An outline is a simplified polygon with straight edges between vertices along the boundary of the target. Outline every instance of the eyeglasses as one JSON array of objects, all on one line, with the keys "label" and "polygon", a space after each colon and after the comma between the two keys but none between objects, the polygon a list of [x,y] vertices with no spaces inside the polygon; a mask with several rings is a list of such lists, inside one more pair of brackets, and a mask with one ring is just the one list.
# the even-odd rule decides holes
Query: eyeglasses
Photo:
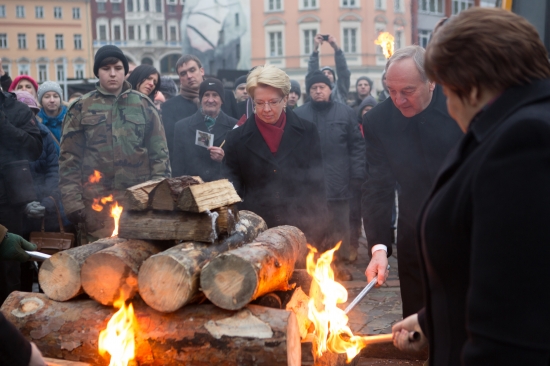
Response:
[{"label": "eyeglasses", "polygon": [[254,105],[258,108],[263,109],[267,106],[268,106],[271,108],[272,108],[279,104],[284,98],[280,98],[279,100],[275,101],[264,102],[262,101],[258,102],[254,101]]}]

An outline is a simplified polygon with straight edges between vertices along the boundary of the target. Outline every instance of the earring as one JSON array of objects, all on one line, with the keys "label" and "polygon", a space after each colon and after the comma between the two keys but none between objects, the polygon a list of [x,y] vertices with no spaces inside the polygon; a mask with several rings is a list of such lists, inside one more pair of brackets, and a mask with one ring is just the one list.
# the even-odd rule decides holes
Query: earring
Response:
[{"label": "earring", "polygon": [[253,113],[256,114],[256,107],[253,107]]}]

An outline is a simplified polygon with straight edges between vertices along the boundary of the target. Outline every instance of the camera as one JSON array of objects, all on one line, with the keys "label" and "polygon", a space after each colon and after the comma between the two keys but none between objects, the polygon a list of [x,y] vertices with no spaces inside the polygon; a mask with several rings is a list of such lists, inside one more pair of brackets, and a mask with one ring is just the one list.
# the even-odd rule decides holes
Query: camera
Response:
[{"label": "camera", "polygon": [[322,35],[322,39],[325,41],[328,41],[329,39],[329,35]]}]

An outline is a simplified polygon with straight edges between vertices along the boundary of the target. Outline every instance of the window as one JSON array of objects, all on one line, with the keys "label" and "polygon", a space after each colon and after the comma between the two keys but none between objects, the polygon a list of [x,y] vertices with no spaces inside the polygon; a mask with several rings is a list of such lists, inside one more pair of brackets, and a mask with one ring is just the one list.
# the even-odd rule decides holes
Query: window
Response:
[{"label": "window", "polygon": [[269,37],[269,56],[272,57],[282,56],[283,54],[282,39],[282,32],[270,32],[268,33]]},{"label": "window", "polygon": [[30,71],[29,70],[29,64],[18,64],[19,74],[20,75],[29,75]]},{"label": "window", "polygon": [[41,19],[44,18],[44,10],[43,6],[36,6],[35,9],[35,16],[37,19]]},{"label": "window", "polygon": [[46,48],[45,45],[45,34],[37,34],[37,49],[42,50],[43,50]]},{"label": "window", "polygon": [[74,34],[74,46],[75,50],[81,50],[82,48],[82,36],[79,34]]},{"label": "window", "polygon": [[395,48],[396,50],[401,48],[404,47],[404,37],[403,30],[396,30],[394,40],[395,44],[394,42]]},{"label": "window", "polygon": [[240,13],[235,13],[235,26],[237,26],[238,27],[240,23],[239,14]]},{"label": "window", "polygon": [[158,13],[162,13],[162,0],[155,0],[155,11]]},{"label": "window", "polygon": [[0,33],[0,49],[4,49],[8,48],[7,38],[7,34],[5,33]]},{"label": "window", "polygon": [[100,25],[99,28],[99,39],[100,41],[104,41],[108,39],[107,38],[106,25]]},{"label": "window", "polygon": [[6,14],[5,5],[0,5],[0,18],[5,18],[6,16]]},{"label": "window", "polygon": [[17,6],[16,7],[16,17],[19,18],[25,18],[25,7],[20,5],[19,5]]},{"label": "window", "polygon": [[277,11],[282,10],[282,0],[267,0],[268,2],[268,11]]},{"label": "window", "polygon": [[176,12],[176,6],[174,5],[169,5],[168,8],[168,12],[172,14],[175,14]]},{"label": "window", "polygon": [[420,12],[431,13],[442,14],[443,12],[443,0],[419,0],[419,10]]},{"label": "window", "polygon": [[144,2],[144,11],[148,12],[149,10],[150,12],[149,0],[143,0]]},{"label": "window", "polygon": [[122,40],[121,39],[121,26],[119,25],[114,25],[113,28],[113,40],[118,41]]},{"label": "window", "polygon": [[344,28],[343,31],[343,51],[346,53],[357,53],[357,29],[355,28]]},{"label": "window", "polygon": [[136,9],[139,13],[141,10],[141,5],[140,0],[137,0],[136,3]]},{"label": "window", "polygon": [[57,19],[61,19],[62,17],[62,8],[60,7],[54,7],[54,18]]},{"label": "window", "polygon": [[133,0],[127,0],[126,10],[129,12],[133,12],[134,11],[134,7]]},{"label": "window", "polygon": [[302,0],[303,9],[312,9],[317,8],[317,0]]},{"label": "window", "polygon": [[150,40],[150,29],[151,27],[148,23],[146,26],[146,40]]},{"label": "window", "polygon": [[426,48],[429,42],[429,40],[431,36],[432,31],[430,30],[419,30],[419,45],[424,48]]},{"label": "window", "polygon": [[357,5],[358,0],[342,0],[342,7],[358,7],[358,3]]},{"label": "window", "polygon": [[104,12],[106,11],[105,4],[104,2],[98,2],[97,5],[98,12]]},{"label": "window", "polygon": [[157,26],[156,30],[157,36],[157,40],[163,40],[163,26]]},{"label": "window", "polygon": [[375,0],[375,8],[378,10],[385,10],[386,8],[386,1],[384,0]]},{"label": "window", "polygon": [[56,33],[55,38],[56,49],[60,50],[64,48],[64,45],[63,34],[57,34]]},{"label": "window", "polygon": [[175,25],[171,25],[173,26],[170,26],[170,41],[177,41],[177,27]]},{"label": "window", "polygon": [[315,29],[305,29],[307,30],[303,30],[304,38],[304,54],[308,55],[312,53],[314,48],[314,40],[316,33],[317,35],[317,30]]},{"label": "window", "polygon": [[135,28],[132,24],[131,26],[128,26],[128,39],[130,40],[134,40],[135,38]]},{"label": "window", "polygon": [[56,67],[56,71],[57,81],[64,81],[65,79],[65,74],[64,65],[62,64],[57,64]]},{"label": "window", "polygon": [[79,7],[76,7],[72,8],[73,19],[80,19],[81,17],[80,13],[80,9]]},{"label": "window", "polygon": [[394,12],[403,12],[403,1],[401,0],[394,0]]},{"label": "window", "polygon": [[39,82],[43,82],[48,80],[47,71],[47,65],[43,64],[39,64],[38,67],[38,80]]},{"label": "window", "polygon": [[21,49],[26,49],[27,47],[27,45],[26,34],[20,34],[22,33],[18,34],[18,48]]},{"label": "window", "polygon": [[464,10],[465,10],[473,6],[474,4],[473,0],[453,0],[453,14],[457,14]]},{"label": "window", "polygon": [[84,64],[76,64],[74,65],[75,77],[77,79],[84,79]]},{"label": "window", "polygon": [[116,13],[120,12],[120,3],[112,3],[112,11]]}]

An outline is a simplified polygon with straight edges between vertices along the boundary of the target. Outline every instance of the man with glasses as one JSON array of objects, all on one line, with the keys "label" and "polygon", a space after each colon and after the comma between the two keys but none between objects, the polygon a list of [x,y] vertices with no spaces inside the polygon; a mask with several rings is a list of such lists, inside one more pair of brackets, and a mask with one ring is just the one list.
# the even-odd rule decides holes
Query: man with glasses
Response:
[{"label": "man with glasses", "polygon": [[293,111],[299,116],[314,123],[319,130],[325,175],[325,182],[332,237],[329,241],[329,245],[333,246],[339,241],[343,241],[340,249],[336,252],[337,262],[337,277],[341,280],[352,280],[351,274],[345,266],[352,256],[350,250],[349,201],[352,196],[353,189],[358,190],[366,175],[365,159],[365,144],[358,125],[356,115],[352,109],[346,105],[334,101],[331,97],[331,82],[327,76],[320,71],[315,71],[306,78],[306,88],[312,100]]}]

